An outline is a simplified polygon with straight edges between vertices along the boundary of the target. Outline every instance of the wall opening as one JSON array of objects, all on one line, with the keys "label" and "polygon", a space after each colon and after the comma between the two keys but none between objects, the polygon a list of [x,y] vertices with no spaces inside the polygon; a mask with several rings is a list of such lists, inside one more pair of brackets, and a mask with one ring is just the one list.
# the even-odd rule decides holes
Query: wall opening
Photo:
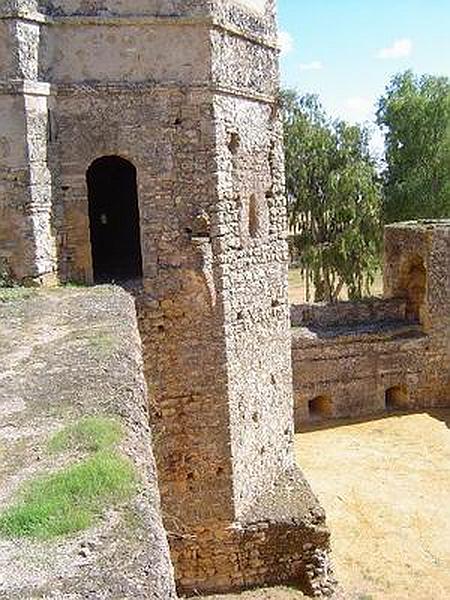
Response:
[{"label": "wall opening", "polygon": [[254,238],[258,235],[260,227],[260,222],[259,218],[257,200],[255,195],[251,195],[249,202],[249,233],[250,237]]},{"label": "wall opening", "polygon": [[426,293],[426,271],[422,259],[416,257],[410,264],[405,277],[404,286],[406,297],[406,316],[408,320],[420,322],[421,320],[421,309],[425,301]]},{"label": "wall opening", "polygon": [[101,283],[142,278],[142,263],[136,169],[130,162],[117,156],[107,156],[95,160],[87,171],[90,233],[94,283]]},{"label": "wall opening", "polygon": [[392,410],[404,408],[408,405],[408,392],[407,387],[403,385],[389,387],[385,392],[385,404],[387,410]]},{"label": "wall opening", "polygon": [[308,405],[310,418],[313,419],[328,418],[333,416],[333,405],[331,399],[326,396],[319,396],[309,401]]}]

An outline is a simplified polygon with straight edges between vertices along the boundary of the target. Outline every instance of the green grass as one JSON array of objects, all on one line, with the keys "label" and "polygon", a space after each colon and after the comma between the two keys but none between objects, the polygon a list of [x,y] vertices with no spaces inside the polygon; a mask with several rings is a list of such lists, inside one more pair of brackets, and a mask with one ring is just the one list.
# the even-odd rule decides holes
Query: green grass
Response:
[{"label": "green grass", "polygon": [[0,535],[11,538],[24,537],[47,539],[74,533],[89,528],[106,508],[130,497],[136,487],[136,478],[134,468],[130,461],[119,454],[113,447],[123,438],[123,431],[120,422],[114,418],[101,416],[86,416],[67,426],[57,433],[49,440],[48,447],[51,452],[58,453],[69,451],[88,453],[88,457],[57,472],[38,477],[24,485],[19,492],[15,503],[0,514]]},{"label": "green grass", "polygon": [[109,448],[120,442],[123,436],[123,431],[120,422],[113,418],[96,416],[87,416],[68,426],[55,434],[49,441],[49,451],[56,453],[68,450],[72,451],[91,452],[95,452]]},{"label": "green grass", "polygon": [[26,484],[20,492],[17,502],[0,515],[0,534],[7,537],[26,537],[47,539],[73,533],[90,527],[105,508],[116,502],[127,499],[136,488],[136,480],[133,467],[129,460],[122,457],[112,450],[96,453],[79,463],[70,466],[59,472],[40,477]]}]

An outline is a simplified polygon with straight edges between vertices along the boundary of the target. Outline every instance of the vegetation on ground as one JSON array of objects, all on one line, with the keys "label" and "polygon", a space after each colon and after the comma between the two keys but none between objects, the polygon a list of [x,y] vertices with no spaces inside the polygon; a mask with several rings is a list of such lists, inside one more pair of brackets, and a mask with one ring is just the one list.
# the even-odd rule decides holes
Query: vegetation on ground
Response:
[{"label": "vegetation on ground", "polygon": [[14,302],[20,300],[24,300],[30,297],[37,292],[35,288],[17,287],[2,287],[0,284],[0,303],[5,303]]},{"label": "vegetation on ground", "polygon": [[83,452],[97,452],[111,447],[118,443],[121,439],[123,434],[122,427],[119,421],[113,418],[100,416],[86,416],[56,433],[49,441],[49,448],[51,452],[58,452],[72,450]]},{"label": "vegetation on ground", "polygon": [[39,476],[23,485],[14,503],[0,514],[0,535],[8,537],[25,537],[47,539],[80,531],[90,527],[106,508],[130,497],[136,487],[136,478],[134,468],[128,459],[120,455],[113,447],[120,441],[122,434],[120,424],[113,419],[98,417],[86,417],[56,434],[49,442],[49,448],[54,452],[70,451],[89,452],[89,456],[56,472]]},{"label": "vegetation on ground", "polygon": [[369,153],[369,136],[366,129],[337,120],[333,121],[327,116],[316,96],[306,95],[300,98],[295,92],[287,91],[282,96],[285,135],[286,179],[290,228],[306,287],[307,301],[310,301],[310,290],[314,289],[314,300],[333,302],[339,299],[343,286],[347,288],[350,299],[356,299],[368,294],[380,262],[381,222],[381,209],[382,205],[381,186],[375,163]]},{"label": "vegetation on ground", "polygon": [[377,118],[379,126],[386,132],[386,168],[383,174],[384,182],[384,216],[386,222],[390,222],[428,218],[450,218],[450,78],[429,75],[417,76],[410,71],[395,76],[387,88],[384,96],[379,100]]},{"label": "vegetation on ground", "polygon": [[0,257],[0,288],[9,288],[13,287],[14,283],[11,273],[5,260]]}]

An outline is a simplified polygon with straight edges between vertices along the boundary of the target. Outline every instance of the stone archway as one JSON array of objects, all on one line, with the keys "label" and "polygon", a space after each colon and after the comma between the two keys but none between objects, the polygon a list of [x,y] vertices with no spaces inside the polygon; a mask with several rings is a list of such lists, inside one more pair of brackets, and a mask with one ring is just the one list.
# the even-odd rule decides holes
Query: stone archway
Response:
[{"label": "stone archway", "polygon": [[421,322],[421,309],[425,301],[426,293],[426,270],[422,259],[416,256],[409,264],[404,277],[404,286],[406,298],[406,316],[409,320],[414,321]]},{"label": "stone archway", "polygon": [[94,283],[101,283],[137,279],[142,277],[142,260],[136,170],[132,163],[118,156],[106,156],[97,159],[92,163],[87,172],[90,235]]},{"label": "stone archway", "polygon": [[408,388],[404,385],[397,385],[386,389],[385,394],[385,401],[386,409],[388,410],[405,409],[408,405]]}]

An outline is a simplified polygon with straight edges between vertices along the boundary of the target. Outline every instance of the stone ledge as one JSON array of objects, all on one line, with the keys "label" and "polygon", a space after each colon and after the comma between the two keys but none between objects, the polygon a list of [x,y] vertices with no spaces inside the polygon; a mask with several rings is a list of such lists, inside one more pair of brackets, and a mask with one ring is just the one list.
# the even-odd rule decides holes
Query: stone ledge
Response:
[{"label": "stone ledge", "polygon": [[21,12],[5,14],[0,13],[0,20],[21,20],[51,26],[104,26],[108,27],[127,26],[141,27],[150,26],[170,26],[175,27],[198,26],[207,27],[225,32],[231,35],[243,38],[256,44],[267,47],[279,52],[279,44],[276,38],[269,36],[259,35],[242,30],[213,16],[194,17],[176,16],[159,16],[143,15],[139,16],[93,15],[51,16],[36,12],[30,13]]},{"label": "stone ledge", "polygon": [[397,341],[401,339],[414,341],[422,338],[426,339],[428,337],[423,332],[421,325],[402,321],[404,322],[390,322],[368,323],[361,324],[354,326],[346,326],[326,328],[312,327],[294,327],[291,329],[294,348],[298,347],[303,348],[313,345],[318,345],[331,342],[340,343],[353,342],[351,343],[362,342]]},{"label": "stone ledge", "polygon": [[273,487],[257,500],[244,514],[239,517],[238,522],[244,527],[251,526],[259,522],[266,522],[280,524],[300,524],[314,527],[318,526],[326,528],[325,523],[325,514],[312,490],[299,468],[293,467],[274,482]]},{"label": "stone ledge", "polygon": [[292,585],[315,597],[330,596],[336,585],[329,556],[330,546],[330,535],[325,523],[325,514],[299,469],[293,467],[274,483],[274,487],[261,497],[234,523],[208,523],[196,529],[169,535],[172,554],[174,560],[179,593],[191,596],[200,593],[215,593],[245,590],[261,586]]}]

